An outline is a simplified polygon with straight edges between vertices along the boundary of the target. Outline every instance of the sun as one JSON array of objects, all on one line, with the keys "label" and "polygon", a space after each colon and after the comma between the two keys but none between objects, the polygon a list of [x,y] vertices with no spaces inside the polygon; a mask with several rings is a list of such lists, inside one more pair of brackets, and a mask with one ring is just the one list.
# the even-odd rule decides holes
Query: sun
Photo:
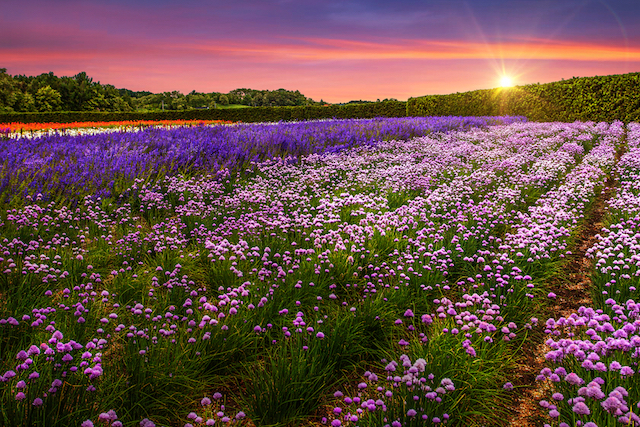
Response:
[{"label": "sun", "polygon": [[514,85],[513,80],[511,77],[504,75],[506,76],[502,76],[500,80],[500,86],[503,87],[511,87]]}]

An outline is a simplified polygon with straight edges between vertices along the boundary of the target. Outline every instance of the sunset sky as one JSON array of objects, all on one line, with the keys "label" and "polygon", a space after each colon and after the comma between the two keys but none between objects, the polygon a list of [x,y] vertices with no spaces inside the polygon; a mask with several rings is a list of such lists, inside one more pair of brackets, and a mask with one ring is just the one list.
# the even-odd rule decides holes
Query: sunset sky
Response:
[{"label": "sunset sky", "polygon": [[640,72],[640,0],[373,0],[297,0],[0,0],[0,66],[10,74],[36,75],[52,71],[59,76],[71,76],[85,70],[95,81],[133,90],[223,92],[238,88],[299,90],[308,97],[333,103],[390,98],[405,100],[412,96],[449,93],[496,87],[504,73],[514,79],[515,84],[542,83],[575,77]]}]

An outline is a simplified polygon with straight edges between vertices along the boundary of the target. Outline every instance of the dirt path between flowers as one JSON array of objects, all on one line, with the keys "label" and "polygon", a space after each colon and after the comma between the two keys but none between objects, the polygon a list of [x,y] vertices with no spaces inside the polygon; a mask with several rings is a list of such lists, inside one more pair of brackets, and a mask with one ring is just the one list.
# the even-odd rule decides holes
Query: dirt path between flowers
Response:
[{"label": "dirt path between flowers", "polygon": [[[585,256],[587,250],[597,242],[596,235],[600,233],[603,226],[609,199],[614,195],[617,177],[609,176],[606,182],[604,191],[599,194],[587,213],[584,221],[577,234],[577,239],[572,246],[570,255],[566,255],[566,261],[559,272],[548,282],[550,292],[556,293],[556,298],[543,315],[529,347],[525,346],[523,350],[525,357],[513,384],[521,390],[520,395],[514,403],[513,410],[514,414],[507,424],[511,427],[539,427],[550,420],[546,413],[539,405],[539,401],[543,399],[549,382],[537,382],[535,378],[545,366],[545,353],[551,350],[545,343],[546,336],[543,332],[546,319],[565,317],[578,310],[580,306],[589,306],[593,304],[590,293],[592,282],[590,276],[593,269],[593,260]],[[618,148],[615,155],[616,165],[624,152]]]}]

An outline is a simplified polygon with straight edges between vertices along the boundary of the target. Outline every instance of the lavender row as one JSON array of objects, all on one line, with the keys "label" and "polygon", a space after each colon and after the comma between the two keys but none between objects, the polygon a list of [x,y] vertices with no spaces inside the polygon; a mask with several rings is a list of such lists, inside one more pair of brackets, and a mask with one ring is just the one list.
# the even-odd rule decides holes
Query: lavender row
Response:
[{"label": "lavender row", "polygon": [[244,170],[256,162],[288,156],[295,158],[314,153],[334,152],[364,144],[371,144],[381,140],[404,139],[440,132],[526,120],[520,117],[427,117],[423,118],[400,118],[357,120],[338,120],[294,123],[221,125],[213,126],[180,127],[171,129],[151,128],[136,132],[114,132],[75,136],[61,135],[0,140],[0,196],[2,201],[15,204],[29,197],[33,199],[73,201],[87,194],[103,198],[116,197],[136,179],[152,180],[181,173],[215,173],[225,167],[233,173]]}]

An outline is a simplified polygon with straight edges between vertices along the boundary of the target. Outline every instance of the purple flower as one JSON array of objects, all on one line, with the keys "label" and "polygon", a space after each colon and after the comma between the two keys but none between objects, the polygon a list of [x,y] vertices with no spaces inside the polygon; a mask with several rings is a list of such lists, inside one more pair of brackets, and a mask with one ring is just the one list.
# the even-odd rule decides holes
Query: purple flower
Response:
[{"label": "purple flower", "polygon": [[589,415],[590,411],[587,405],[583,402],[579,402],[574,405],[572,409],[576,414],[581,415]]},{"label": "purple flower", "polygon": [[201,401],[201,405],[203,406],[207,406],[211,404],[211,400],[207,397],[204,397]]},{"label": "purple flower", "polygon": [[585,381],[576,374],[572,372],[565,377],[565,381],[569,382],[572,385],[577,385],[585,383],[583,382]]},{"label": "purple flower", "polygon": [[37,407],[42,405],[43,404],[43,400],[42,399],[38,397],[37,399],[36,397],[32,403],[32,405]]},{"label": "purple flower", "polygon": [[514,388],[513,384],[510,382],[508,382],[503,385],[503,389],[508,390],[510,390]]},{"label": "purple flower", "polygon": [[623,366],[620,370],[620,374],[624,377],[633,375],[634,374],[634,370],[628,366]]},{"label": "purple flower", "polygon": [[610,395],[607,399],[601,402],[601,405],[605,410],[606,411],[610,413],[614,413],[623,406],[622,402],[617,398]]},{"label": "purple flower", "polygon": [[417,411],[413,409],[409,409],[407,412],[407,416],[411,417],[415,417],[417,415]]}]

